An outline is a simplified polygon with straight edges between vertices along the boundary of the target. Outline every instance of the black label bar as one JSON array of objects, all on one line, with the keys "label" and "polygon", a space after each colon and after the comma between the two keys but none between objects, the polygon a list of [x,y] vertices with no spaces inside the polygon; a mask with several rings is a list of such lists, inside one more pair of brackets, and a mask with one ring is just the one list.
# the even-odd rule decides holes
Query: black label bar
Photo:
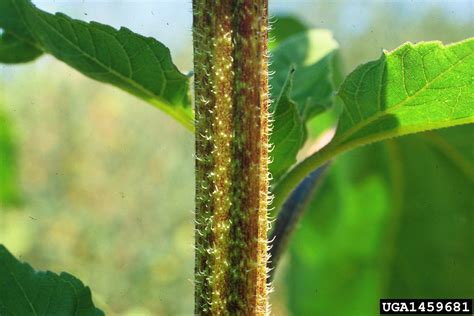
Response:
[{"label": "black label bar", "polygon": [[380,299],[380,314],[439,314],[462,315],[472,315],[472,299]]}]

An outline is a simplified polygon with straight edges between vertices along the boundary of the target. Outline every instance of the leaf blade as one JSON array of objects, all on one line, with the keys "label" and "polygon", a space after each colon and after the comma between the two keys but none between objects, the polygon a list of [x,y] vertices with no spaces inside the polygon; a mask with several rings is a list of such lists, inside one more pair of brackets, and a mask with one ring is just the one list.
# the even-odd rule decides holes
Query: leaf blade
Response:
[{"label": "leaf blade", "polygon": [[34,60],[43,54],[43,52],[34,46],[22,40],[15,37],[9,33],[4,33],[0,35],[0,63],[9,64],[24,63],[29,62]]},{"label": "leaf blade", "polygon": [[[321,29],[313,29],[305,32],[301,32],[289,37],[272,51],[271,71],[276,74],[271,78],[272,94],[271,110],[274,114],[273,118],[274,122],[270,141],[274,148],[271,154],[272,161],[270,168],[273,183],[277,182],[281,177],[296,161],[296,157],[307,137],[307,123],[316,116],[330,109],[333,110],[335,83],[336,62],[338,49],[338,45],[330,31]],[[290,25],[295,22],[290,18]],[[282,33],[289,32],[293,30],[286,30]],[[277,22],[276,27],[280,26]]]},{"label": "leaf blade", "polygon": [[0,277],[0,312],[7,314],[20,315],[42,315],[46,314],[63,315],[70,315],[74,314],[99,316],[105,314],[94,306],[89,288],[84,286],[81,281],[69,274],[63,272],[59,275],[49,272],[35,272],[31,266],[26,263],[21,263],[2,245],[0,245]]},{"label": "leaf blade", "polygon": [[287,72],[292,68],[296,68],[294,82],[294,87],[290,95],[293,100],[297,103],[300,114],[306,121],[318,114],[323,112],[331,107],[333,100],[335,87],[332,78],[332,63],[339,46],[333,37],[332,33],[327,30],[321,29],[313,29],[306,32],[296,34],[281,43],[272,53],[271,71],[275,73],[270,82],[273,90],[280,94],[285,83]]},{"label": "leaf blade", "polygon": [[292,165],[296,162],[296,157],[306,138],[306,132],[304,123],[298,112],[296,103],[290,97],[291,88],[295,70],[291,69],[289,73],[280,95],[274,106],[273,120],[274,121],[270,138],[270,142],[273,146],[271,153],[271,157],[272,161],[269,166],[270,173],[272,174],[272,180],[277,181],[286,171]]},{"label": "leaf blade", "polygon": [[[345,105],[336,137],[337,141],[342,144],[349,141],[354,141],[366,137],[370,139],[378,139],[377,135],[368,135],[374,131],[383,134],[389,134],[396,126],[384,126],[388,119],[395,116],[401,129],[396,130],[397,135],[403,135],[440,127],[451,126],[450,120],[459,120],[463,122],[467,118],[472,122],[473,111],[469,103],[473,93],[467,89],[472,82],[467,71],[474,73],[474,38],[450,45],[444,46],[437,42],[420,43],[416,45],[408,43],[390,53],[386,53],[376,62],[366,64],[354,71],[343,84],[338,94],[342,99]],[[413,115],[412,107],[417,106],[417,112],[424,114],[431,106],[441,109],[441,105],[457,107],[451,111],[429,111],[429,115]],[[355,92],[349,87],[358,78],[359,83]],[[424,60],[428,56],[433,59],[428,68]],[[370,94],[369,90],[373,86],[377,91],[377,95]],[[371,77],[367,74],[375,70],[379,73]],[[459,70],[466,71],[466,75],[456,75]],[[457,59],[451,64],[449,59]],[[381,82],[377,88],[377,79]],[[383,81],[391,83],[383,85]]]},{"label": "leaf blade", "polygon": [[288,15],[281,16],[276,16],[271,24],[270,34],[269,49],[272,50],[280,45],[280,43],[292,36],[298,33],[306,31],[308,28],[306,24],[302,21],[294,16]]},{"label": "leaf blade", "polygon": [[[337,155],[357,147],[379,141],[429,130],[474,123],[474,107],[472,103],[474,92],[472,88],[472,75],[474,71],[474,37],[451,45],[443,46],[438,42],[424,42],[417,45],[406,44],[389,53],[385,52],[380,59],[360,66],[346,78],[339,92],[345,104],[339,123],[336,135],[329,145],[308,157],[281,179],[274,189],[274,205],[277,210],[292,190],[312,171]],[[432,82],[439,84],[435,88],[449,88],[450,94],[435,92],[427,95],[423,94],[428,89],[410,83],[410,89],[404,82],[406,67],[396,69],[407,50],[420,50],[426,53],[432,51],[430,67],[423,71],[430,76]],[[415,91],[415,97],[403,98],[399,94],[400,89]],[[412,62],[409,69],[419,72],[419,63]],[[377,81],[384,83],[377,89],[371,89]],[[391,67],[392,71],[381,71],[382,67]],[[369,71],[376,71],[369,77],[372,81],[366,79]],[[466,88],[460,98],[459,87]],[[457,58],[451,65],[446,65],[450,59]],[[438,63],[446,67],[439,70]],[[417,104],[421,99],[426,102]],[[443,101],[438,103],[438,96]],[[456,84],[461,80],[461,86]],[[455,67],[462,67],[460,71]]]},{"label": "leaf blade", "polygon": [[109,26],[95,22],[88,23],[70,18],[60,13],[53,15],[38,9],[28,0],[7,0],[0,2],[0,26],[9,32],[61,60],[92,79],[111,84],[136,96],[159,108],[177,120],[190,130],[193,130],[192,113],[188,94],[189,86],[189,79],[177,69],[172,62],[169,49],[157,40],[137,34],[125,28],[117,30]]},{"label": "leaf blade", "polygon": [[[457,297],[468,296],[472,291],[470,279],[465,277],[472,268],[474,257],[469,249],[472,238],[471,189],[474,179],[472,175],[474,163],[472,150],[464,150],[473,146],[466,136],[473,133],[474,124],[438,130],[370,145],[347,153],[334,162],[327,179],[317,196],[311,203],[292,244],[292,256],[288,280],[290,284],[290,304],[293,314],[317,314],[332,309],[336,314],[353,315],[370,315],[378,312],[377,302],[380,297]],[[347,298],[344,304],[336,304],[342,295]],[[437,145],[440,141],[452,147],[447,151],[444,145]]]}]

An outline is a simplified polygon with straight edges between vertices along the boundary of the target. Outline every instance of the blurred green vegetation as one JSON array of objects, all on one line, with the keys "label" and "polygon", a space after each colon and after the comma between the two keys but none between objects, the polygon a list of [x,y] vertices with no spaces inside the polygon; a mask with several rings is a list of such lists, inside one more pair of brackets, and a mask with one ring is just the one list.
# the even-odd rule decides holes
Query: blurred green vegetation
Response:
[{"label": "blurred green vegetation", "polygon": [[105,311],[122,312],[139,307],[155,314],[177,314],[192,310],[193,228],[193,136],[159,111],[116,89],[92,81],[50,58],[46,58],[42,63],[19,67],[14,79],[1,82],[5,95],[3,102],[17,128],[21,185],[25,201],[24,206],[16,209],[2,205],[0,221],[0,239],[16,256],[31,263],[35,268],[69,272],[80,276],[87,285],[91,286],[98,304],[106,306]]},{"label": "blurred green vegetation", "polygon": [[[31,263],[35,268],[70,272],[91,287],[96,302],[106,313],[136,315],[189,315],[193,309],[193,209],[194,189],[193,136],[161,112],[114,88],[86,79],[75,71],[49,57],[42,57],[39,62],[22,66],[0,66],[0,105],[15,132],[9,138],[9,144],[17,144],[19,179],[22,204],[0,204],[0,241],[16,256]],[[274,315],[293,315],[328,314],[327,310],[338,307],[334,315],[370,315],[380,295],[417,297],[421,293],[439,296],[449,293],[466,293],[466,283],[452,284],[462,274],[472,272],[472,259],[463,252],[472,246],[472,216],[471,179],[465,178],[439,146],[439,137],[463,138],[469,131],[446,132],[415,136],[380,145],[366,147],[344,156],[334,166],[327,180],[302,222],[288,254],[277,272],[272,303]],[[358,64],[378,57],[382,48],[392,49],[406,41],[439,39],[447,43],[471,36],[474,28],[469,20],[452,19],[453,12],[429,2],[414,18],[409,1],[397,1],[388,6],[381,2],[318,1],[313,3],[306,2],[292,12],[312,26],[332,29],[341,46],[342,62],[346,73]],[[348,7],[357,16],[359,7],[369,13],[360,17],[365,27],[353,27],[345,22]],[[189,65],[192,57],[176,51],[177,65]],[[413,281],[417,278],[410,274],[424,268],[423,280],[433,280],[430,284]],[[472,148],[464,144],[465,161],[472,162]],[[406,187],[392,187],[403,174]],[[433,278],[438,270],[448,274],[448,279]],[[316,124],[317,133],[309,133],[313,138],[322,132]],[[347,306],[341,306],[340,299],[347,300]],[[440,165],[449,165],[441,173]],[[461,6],[451,10],[467,10]],[[427,250],[419,253],[418,246]]]},{"label": "blurred green vegetation", "polygon": [[2,104],[0,104],[0,177],[1,181],[0,192],[0,205],[6,206],[18,206],[21,200],[19,189],[17,149],[15,141],[16,138],[13,125],[9,116],[3,108]]}]

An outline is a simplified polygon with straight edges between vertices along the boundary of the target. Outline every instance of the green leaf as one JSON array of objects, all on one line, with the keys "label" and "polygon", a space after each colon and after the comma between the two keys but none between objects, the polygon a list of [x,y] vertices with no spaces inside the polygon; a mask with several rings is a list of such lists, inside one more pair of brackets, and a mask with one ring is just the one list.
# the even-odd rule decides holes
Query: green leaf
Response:
[{"label": "green leaf", "polygon": [[0,314],[6,315],[104,315],[104,313],[95,307],[92,301],[90,289],[84,286],[83,283],[71,275],[64,272],[59,275],[51,272],[35,272],[29,264],[20,262],[2,245],[0,245]]},{"label": "green leaf", "polygon": [[[335,315],[373,315],[378,313],[379,298],[416,297],[471,297],[473,293],[471,276],[474,257],[472,250],[472,188],[474,184],[474,155],[470,135],[474,135],[474,125],[465,125],[433,132],[428,132],[372,145],[361,148],[346,154],[335,161],[325,182],[311,203],[292,241],[290,262],[287,280],[290,311],[296,315],[312,315],[327,314],[329,310]],[[344,296],[344,304],[340,304],[340,298]]]},{"label": "green leaf", "polygon": [[289,38],[280,45],[273,51],[270,69],[274,74],[271,79],[270,83],[273,91],[279,96],[285,83],[287,74],[290,69],[296,68],[293,87],[290,97],[297,103],[299,113],[305,122],[316,115],[330,108],[333,101],[335,89],[332,76],[333,59],[338,49],[338,45],[329,31],[320,29],[314,29],[307,32],[298,34]]},{"label": "green leaf", "polygon": [[275,183],[296,161],[297,153],[303,145],[307,137],[306,123],[317,114],[331,108],[330,116],[327,120],[326,127],[333,123],[339,111],[332,109],[334,93],[334,75],[337,53],[337,44],[332,37],[331,33],[325,30],[312,30],[292,36],[276,48],[272,55],[271,69],[274,73],[271,80],[273,102],[271,109],[274,114],[273,130],[270,141],[274,148],[271,154],[272,163],[270,165],[270,171]]},{"label": "green leaf", "polygon": [[307,158],[288,173],[274,189],[274,204],[277,209],[295,186],[309,173],[335,156],[350,149],[377,141],[428,130],[474,122],[474,108],[473,104],[474,94],[472,79],[474,72],[474,38],[445,46],[438,42],[423,42],[415,45],[408,43],[391,52],[384,52],[380,59],[360,66],[346,78],[338,93],[344,104],[336,135],[332,142],[320,151]]},{"label": "green leaf", "polygon": [[13,127],[10,119],[0,105],[0,207],[11,206],[17,206],[21,201],[18,182],[19,182],[18,167],[18,160],[15,135],[13,129]]},{"label": "green leaf", "polygon": [[9,33],[4,33],[0,35],[0,63],[10,64],[19,63],[23,63],[35,60],[37,58],[43,54],[43,52],[34,46],[16,37]]},{"label": "green leaf", "polygon": [[304,124],[297,109],[295,102],[290,99],[289,95],[291,90],[294,73],[294,68],[289,73],[280,95],[274,107],[273,120],[274,120],[273,131],[270,138],[270,142],[273,146],[271,153],[271,157],[272,161],[269,166],[272,176],[274,181],[284,174],[288,168],[296,162],[296,157],[306,138],[306,133]]},{"label": "green leaf", "polygon": [[346,79],[338,93],[345,104],[335,140],[340,146],[349,143],[365,144],[378,140],[427,130],[473,122],[474,109],[473,104],[474,91],[473,87],[474,63],[474,38],[455,44],[444,46],[439,42],[420,43],[415,45],[408,43],[392,52],[385,52],[379,60],[360,66]]},{"label": "green leaf", "polygon": [[[342,100],[337,97],[333,99],[333,103],[331,107],[323,113],[321,113],[312,119],[307,122],[308,134],[308,138],[317,138],[330,129],[336,128],[340,114],[342,111]],[[331,77],[334,87],[340,87],[341,84],[344,78],[342,61],[339,52],[338,52],[333,55],[331,71]]]},{"label": "green leaf", "polygon": [[73,19],[61,13],[53,15],[38,9],[28,0],[1,0],[0,5],[0,27],[17,37],[43,51],[52,55],[76,69],[85,75],[99,81],[112,84],[154,105],[176,119],[192,131],[192,112],[188,95],[189,81],[187,77],[180,72],[172,62],[169,50],[163,44],[152,38],[139,35],[125,28],[117,30],[109,26],[94,22],[88,23]]},{"label": "green leaf", "polygon": [[278,46],[282,42],[292,36],[298,33],[306,31],[308,29],[307,25],[297,18],[293,16],[276,16],[271,24],[270,34],[269,49],[271,50]]}]

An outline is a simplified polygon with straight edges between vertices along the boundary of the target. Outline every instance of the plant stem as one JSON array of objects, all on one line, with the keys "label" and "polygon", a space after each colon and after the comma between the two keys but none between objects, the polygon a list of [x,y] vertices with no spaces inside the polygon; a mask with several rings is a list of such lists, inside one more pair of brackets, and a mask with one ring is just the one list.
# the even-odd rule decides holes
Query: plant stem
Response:
[{"label": "plant stem", "polygon": [[267,58],[267,0],[193,0],[193,28],[194,48],[196,136],[196,219],[195,314],[265,315],[268,309],[266,276],[267,252],[268,148],[268,81]]}]

